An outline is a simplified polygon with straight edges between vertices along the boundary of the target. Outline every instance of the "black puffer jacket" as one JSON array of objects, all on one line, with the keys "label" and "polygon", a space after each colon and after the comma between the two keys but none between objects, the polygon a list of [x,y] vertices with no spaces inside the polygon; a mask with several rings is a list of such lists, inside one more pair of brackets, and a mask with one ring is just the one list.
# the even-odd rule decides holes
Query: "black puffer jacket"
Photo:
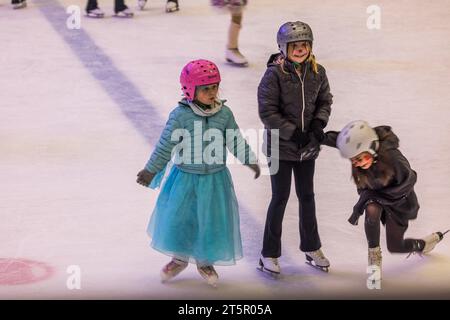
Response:
[{"label": "black puffer jacket", "polygon": [[[351,224],[357,225],[359,216],[363,214],[366,204],[371,201],[378,202],[384,208],[384,214],[382,217],[383,224],[385,221],[385,214],[389,215],[397,221],[400,225],[407,226],[408,220],[416,218],[420,207],[414,190],[414,186],[417,180],[417,174],[410,166],[408,161],[399,150],[399,139],[393,132],[389,126],[380,126],[374,128],[379,138],[380,143],[378,151],[378,157],[387,160],[383,162],[379,160],[370,167],[366,172],[366,176],[373,187],[358,189],[360,197],[358,202],[354,206],[352,214],[348,220]],[[379,167],[388,164],[393,172],[393,177],[387,185],[383,186],[382,177],[377,172],[384,172],[388,171]],[[336,147],[336,141],[338,132],[332,131],[326,132],[326,138],[323,143],[329,146]]]},{"label": "black puffer jacket", "polygon": [[[310,144],[300,149],[296,143],[290,140],[296,128],[300,128],[307,133],[312,119],[320,119],[325,126],[328,122],[331,110],[332,96],[325,70],[322,66],[318,64],[318,74],[314,73],[311,65],[307,62],[302,65],[301,80],[293,64],[286,60],[284,64],[284,72],[281,65],[273,62],[280,56],[276,54],[271,56],[267,64],[267,69],[258,87],[258,95],[259,115],[266,129],[273,129],[279,129],[279,159],[284,160],[296,161],[314,159],[318,157],[319,145],[316,140],[312,139]],[[266,157],[270,156],[271,140],[271,134],[268,130],[264,142],[267,152],[264,147]]]}]

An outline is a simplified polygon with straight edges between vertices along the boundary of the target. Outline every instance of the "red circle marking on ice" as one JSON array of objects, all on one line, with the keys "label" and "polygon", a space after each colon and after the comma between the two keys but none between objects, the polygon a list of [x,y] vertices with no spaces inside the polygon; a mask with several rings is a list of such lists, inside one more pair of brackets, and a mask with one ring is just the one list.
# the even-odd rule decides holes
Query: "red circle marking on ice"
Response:
[{"label": "red circle marking on ice", "polygon": [[48,265],[44,263],[25,259],[7,258],[0,258],[0,285],[17,285],[34,283],[40,281],[46,280],[54,273],[53,268]]}]

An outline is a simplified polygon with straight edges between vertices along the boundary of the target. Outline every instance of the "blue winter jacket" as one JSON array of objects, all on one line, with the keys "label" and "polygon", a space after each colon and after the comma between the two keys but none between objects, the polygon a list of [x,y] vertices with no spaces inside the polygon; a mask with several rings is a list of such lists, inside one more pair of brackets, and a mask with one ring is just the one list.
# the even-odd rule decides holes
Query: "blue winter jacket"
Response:
[{"label": "blue winter jacket", "polygon": [[227,156],[227,148],[242,164],[256,163],[256,157],[247,143],[240,133],[232,112],[227,106],[223,104],[221,110],[210,116],[201,116],[196,114],[187,103],[183,99],[171,113],[154,151],[153,152],[145,167],[150,172],[157,173],[164,169],[166,165],[171,159],[178,168],[185,172],[197,174],[208,174],[217,172],[225,168]]}]

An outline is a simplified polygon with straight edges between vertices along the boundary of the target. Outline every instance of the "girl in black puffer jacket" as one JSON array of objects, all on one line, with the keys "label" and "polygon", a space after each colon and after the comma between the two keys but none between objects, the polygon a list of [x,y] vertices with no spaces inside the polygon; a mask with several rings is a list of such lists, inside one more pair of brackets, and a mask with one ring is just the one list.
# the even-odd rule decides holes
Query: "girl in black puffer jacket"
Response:
[{"label": "girl in black puffer jacket", "polygon": [[[332,98],[325,69],[317,63],[312,53],[313,35],[310,27],[305,23],[297,21],[284,23],[278,31],[277,40],[281,53],[270,57],[267,69],[258,87],[258,96],[259,114],[267,132],[264,149],[273,169],[274,163],[278,163],[278,169],[271,174],[272,197],[268,210],[264,234],[263,247],[259,263],[261,268],[276,274],[281,272],[277,259],[281,254],[281,244],[282,222],[290,191],[292,171],[294,174],[296,190],[299,201],[299,214],[300,250],[306,253],[307,260],[327,270],[329,262],[322,253],[316,218],[313,182],[315,162],[319,152],[319,144],[324,138],[323,129],[327,124],[331,110]],[[273,149],[279,152],[272,153]]]}]

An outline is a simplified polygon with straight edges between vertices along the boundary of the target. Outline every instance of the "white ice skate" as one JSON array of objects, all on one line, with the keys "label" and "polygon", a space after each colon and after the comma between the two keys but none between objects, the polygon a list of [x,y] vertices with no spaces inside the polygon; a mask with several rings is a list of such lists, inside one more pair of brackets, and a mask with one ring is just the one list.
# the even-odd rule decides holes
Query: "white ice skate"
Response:
[{"label": "white ice skate", "polygon": [[330,264],[329,260],[325,257],[321,249],[320,249],[313,251],[309,252],[305,252],[306,259],[307,259],[306,263],[320,270],[325,272],[329,272],[329,268]]},{"label": "white ice skate", "polygon": [[116,17],[123,18],[131,18],[135,15],[134,14],[129,8],[125,8],[124,10],[116,12],[114,16]]},{"label": "white ice skate", "polygon": [[259,264],[257,268],[259,270],[263,272],[266,272],[272,276],[276,276],[275,277],[279,276],[281,272],[281,268],[278,261],[278,258],[266,257],[261,256],[259,260]]},{"label": "white ice skate", "polygon": [[162,282],[165,282],[171,279],[176,276],[188,266],[188,262],[175,258],[173,258],[168,264],[163,267],[160,274]]},{"label": "white ice skate", "polygon": [[103,18],[104,16],[104,12],[99,8],[98,8],[91,10],[87,11],[86,15],[87,17],[96,18]]},{"label": "white ice skate", "polygon": [[166,12],[169,13],[174,12],[179,10],[179,7],[178,0],[168,0],[166,4]]},{"label": "white ice skate", "polygon": [[425,246],[422,251],[421,253],[424,254],[428,253],[433,250],[437,243],[439,243],[443,238],[446,233],[450,231],[450,230],[447,230],[447,231],[443,233],[441,232],[436,232],[429,235],[422,239],[425,241]]},{"label": "white ice skate", "polygon": [[243,67],[247,67],[248,65],[248,61],[240,52],[238,48],[227,48],[225,53],[226,61],[231,64],[237,66]]},{"label": "white ice skate", "polygon": [[372,282],[381,280],[382,266],[382,254],[380,246],[376,246],[378,247],[368,249],[368,265],[370,272],[374,272],[371,278]]},{"label": "white ice skate", "polygon": [[12,4],[13,9],[19,9],[27,7],[27,4],[25,0],[24,1],[17,3]]},{"label": "white ice skate", "polygon": [[218,275],[213,266],[211,265],[197,265],[197,269],[200,275],[206,280],[208,284],[214,287],[217,287]]},{"label": "white ice skate", "polygon": [[140,11],[144,10],[144,8],[147,2],[147,0],[138,0],[138,4],[137,5],[139,10],[142,10]]}]

